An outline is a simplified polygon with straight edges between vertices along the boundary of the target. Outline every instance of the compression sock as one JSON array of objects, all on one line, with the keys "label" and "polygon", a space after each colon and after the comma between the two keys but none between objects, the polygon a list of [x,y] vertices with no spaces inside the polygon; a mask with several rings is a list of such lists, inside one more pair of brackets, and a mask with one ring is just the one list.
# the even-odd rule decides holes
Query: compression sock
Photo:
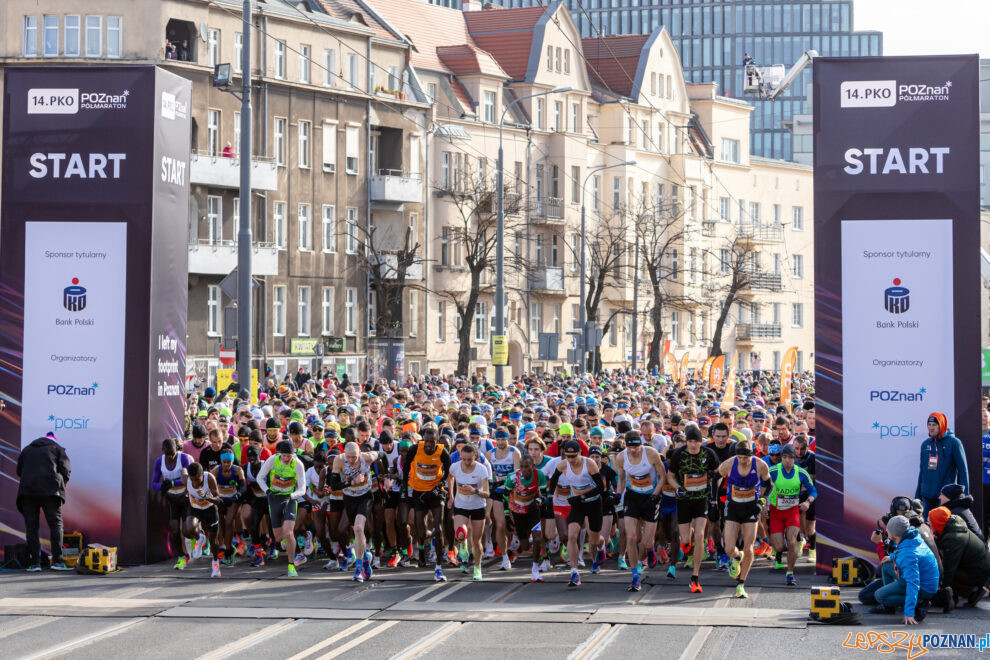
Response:
[{"label": "compression sock", "polygon": [[808,536],[808,541],[807,545],[810,550],[815,550],[816,546],[816,538],[817,534],[813,533]]}]

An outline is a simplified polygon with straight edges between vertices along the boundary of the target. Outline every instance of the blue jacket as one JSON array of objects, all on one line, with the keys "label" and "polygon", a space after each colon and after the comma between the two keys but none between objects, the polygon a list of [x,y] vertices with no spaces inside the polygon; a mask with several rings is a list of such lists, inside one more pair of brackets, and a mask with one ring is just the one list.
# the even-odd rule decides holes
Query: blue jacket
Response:
[{"label": "blue jacket", "polygon": [[913,618],[920,590],[932,595],[939,590],[939,569],[936,559],[926,543],[921,537],[917,528],[910,527],[895,548],[894,561],[899,573],[899,577],[907,583],[904,606],[904,616]]},{"label": "blue jacket", "polygon": [[[969,486],[967,462],[961,441],[953,435],[950,429],[933,441],[930,437],[921,444],[919,474],[915,498],[937,499],[944,485],[956,483],[962,485],[966,494],[970,492]],[[938,456],[937,469],[929,469],[930,456]]]}]

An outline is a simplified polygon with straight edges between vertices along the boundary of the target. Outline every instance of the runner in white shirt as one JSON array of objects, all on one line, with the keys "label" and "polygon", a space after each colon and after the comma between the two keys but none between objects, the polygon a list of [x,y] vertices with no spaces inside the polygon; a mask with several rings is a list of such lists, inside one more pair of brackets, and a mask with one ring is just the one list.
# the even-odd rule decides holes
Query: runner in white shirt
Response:
[{"label": "runner in white shirt", "polygon": [[[486,506],[489,493],[489,483],[492,475],[489,467],[477,461],[477,450],[472,444],[468,443],[462,446],[459,453],[461,459],[451,466],[448,481],[449,497],[447,501],[448,508],[452,510],[455,539],[459,542],[469,541],[469,546],[474,558],[473,580],[482,580],[481,564],[483,557],[483,548],[482,539],[484,531]],[[462,562],[462,570],[466,571],[466,566]]]}]

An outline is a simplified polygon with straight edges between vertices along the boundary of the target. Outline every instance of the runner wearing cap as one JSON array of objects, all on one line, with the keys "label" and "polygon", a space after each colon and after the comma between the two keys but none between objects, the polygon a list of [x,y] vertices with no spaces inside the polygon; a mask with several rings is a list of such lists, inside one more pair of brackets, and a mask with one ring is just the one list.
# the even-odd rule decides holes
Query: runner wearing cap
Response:
[{"label": "runner wearing cap", "polygon": [[296,552],[296,540],[293,534],[296,516],[297,502],[303,495],[306,489],[305,469],[302,462],[297,457],[292,442],[288,440],[280,440],[276,446],[276,454],[264,462],[256,478],[257,483],[263,492],[267,494],[271,525],[276,544],[284,542],[290,560],[288,564],[287,573],[289,577],[297,577],[297,572],[294,563]]},{"label": "runner wearing cap", "polygon": [[[569,441],[574,440],[574,429],[572,424],[565,422],[560,424],[557,431],[557,440],[547,446],[546,455],[552,457],[558,457],[562,455],[561,448]],[[588,457],[588,445],[580,439],[576,440],[580,448],[580,452],[584,457]]]},{"label": "runner wearing cap", "polygon": [[[797,586],[797,581],[793,572],[797,557],[798,535],[800,528],[800,512],[807,510],[817,497],[817,491],[807,471],[795,464],[796,452],[790,443],[781,450],[781,462],[769,468],[769,472],[772,489],[768,498],[769,508],[769,527],[771,542],[778,557],[784,549],[785,533],[786,535],[787,564],[786,583],[791,586]],[[804,502],[800,501],[801,490],[807,490],[808,496]]]},{"label": "runner wearing cap", "polygon": [[502,558],[499,570],[511,570],[511,563],[508,554],[508,540],[505,505],[505,488],[504,483],[508,475],[518,471],[520,464],[520,452],[514,447],[509,445],[509,431],[503,427],[499,427],[495,432],[496,447],[487,454],[492,473],[492,497],[488,501],[487,505],[493,521],[495,539],[502,553]]},{"label": "runner wearing cap", "polygon": [[685,566],[693,568],[690,586],[692,593],[702,593],[699,576],[705,545],[705,533],[708,520],[709,495],[712,488],[712,473],[718,466],[716,455],[709,448],[702,446],[702,435],[699,427],[691,422],[685,429],[686,446],[673,452],[669,460],[668,483],[676,489],[678,525],[682,552],[688,556]]},{"label": "runner wearing cap", "polygon": [[330,488],[342,488],[344,508],[354,530],[355,581],[362,582],[372,576],[372,553],[367,550],[368,519],[371,515],[372,503],[372,485],[370,465],[378,459],[378,452],[374,451],[361,452],[358,443],[348,442],[344,448],[344,453],[335,457],[330,476]]},{"label": "runner wearing cap", "polygon": [[[769,469],[764,462],[753,458],[752,443],[744,439],[736,442],[735,455],[720,464],[718,471],[726,486],[727,498],[724,508],[724,537],[726,551],[731,560],[729,567],[729,576],[737,581],[736,591],[739,598],[748,598],[745,588],[745,582],[754,558],[754,544],[763,501],[761,494],[769,491]],[[737,541],[741,535],[743,548],[741,561]]]},{"label": "runner wearing cap", "polygon": [[[451,510],[455,537],[458,543],[466,544],[473,555],[474,563],[472,580],[482,580],[483,538],[485,524],[486,500],[490,496],[489,481],[493,478],[490,468],[476,460],[477,450],[472,444],[468,443],[460,448],[460,460],[452,464],[449,471],[447,508]],[[461,562],[462,571],[467,572],[466,562]]]},{"label": "runner wearing cap", "polygon": [[645,556],[651,569],[658,563],[654,549],[657,522],[659,515],[662,485],[666,478],[666,472],[659,453],[651,446],[644,446],[639,430],[630,430],[624,435],[625,449],[616,456],[615,467],[618,474],[618,487],[623,506],[623,524],[626,536],[626,553],[632,574],[632,580],[629,586],[629,591],[639,591],[641,587],[640,559]]},{"label": "runner wearing cap", "polygon": [[[572,568],[569,587],[578,587],[581,582],[578,566],[580,555],[578,540],[582,528],[586,523],[589,531],[589,545],[593,548],[599,547],[599,537],[602,527],[602,511],[601,494],[604,489],[604,484],[599,470],[593,461],[581,455],[579,442],[571,439],[563,447],[563,458],[556,466],[548,484],[548,490],[554,493],[555,514],[559,517],[565,517],[567,522],[567,536],[568,558]],[[599,557],[597,552],[591,569],[596,573],[599,566]],[[562,500],[566,505],[557,505]]]}]

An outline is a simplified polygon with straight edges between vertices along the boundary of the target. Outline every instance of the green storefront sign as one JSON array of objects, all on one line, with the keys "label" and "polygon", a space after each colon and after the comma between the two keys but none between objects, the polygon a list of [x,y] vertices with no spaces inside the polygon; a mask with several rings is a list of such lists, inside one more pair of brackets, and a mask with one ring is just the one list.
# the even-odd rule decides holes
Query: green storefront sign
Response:
[{"label": "green storefront sign", "polygon": [[981,370],[982,384],[990,386],[990,349],[984,348],[981,352]]}]

